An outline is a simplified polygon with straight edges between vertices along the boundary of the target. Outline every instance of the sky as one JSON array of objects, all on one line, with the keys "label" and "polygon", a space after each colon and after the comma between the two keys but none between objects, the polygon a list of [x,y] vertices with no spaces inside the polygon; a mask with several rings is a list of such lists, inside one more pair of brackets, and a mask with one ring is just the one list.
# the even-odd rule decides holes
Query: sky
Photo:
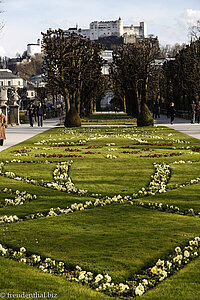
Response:
[{"label": "sky", "polygon": [[153,34],[158,37],[161,45],[180,43],[180,44],[189,42],[188,30],[189,26],[195,25],[200,18],[200,0],[136,0],[58,0],[2,0],[0,4],[0,21],[4,26],[0,32],[0,56],[15,57],[17,53],[22,54],[27,48],[27,44],[32,43],[36,43],[38,38],[42,39],[41,32],[45,32],[50,28],[55,29],[60,28],[65,29],[76,26],[77,23],[80,28],[88,28],[91,21],[100,21],[117,20],[120,16],[125,25],[139,25],[139,22],[144,21],[147,23],[147,28],[148,34]]}]

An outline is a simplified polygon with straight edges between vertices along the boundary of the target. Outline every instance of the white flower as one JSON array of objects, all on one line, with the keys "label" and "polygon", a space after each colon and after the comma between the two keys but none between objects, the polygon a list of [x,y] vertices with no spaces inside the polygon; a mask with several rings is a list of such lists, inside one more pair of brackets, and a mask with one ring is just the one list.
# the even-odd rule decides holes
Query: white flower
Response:
[{"label": "white flower", "polygon": [[111,282],[112,280],[111,276],[110,276],[107,274],[106,273],[105,278],[107,282]]},{"label": "white flower", "polygon": [[181,248],[180,247],[176,247],[175,250],[176,254],[177,253],[181,252]]},{"label": "white flower", "polygon": [[155,266],[151,268],[151,272],[156,275],[158,274],[159,270],[157,266]]},{"label": "white flower", "polygon": [[148,280],[147,279],[143,279],[142,284],[144,285],[148,285]]},{"label": "white flower", "polygon": [[78,278],[79,280],[83,280],[85,277],[86,271],[81,271]]},{"label": "white flower", "polygon": [[145,291],[144,286],[140,283],[135,289],[135,295],[137,296],[141,296],[144,292]]},{"label": "white flower", "polygon": [[20,251],[21,253],[25,253],[26,252],[26,248],[22,247],[21,246]]},{"label": "white flower", "polygon": [[103,279],[103,276],[100,274],[98,274],[95,278],[95,283],[97,283]]},{"label": "white flower", "polygon": [[129,287],[126,283],[126,285],[122,283],[120,283],[119,286],[120,291],[123,292],[124,292],[124,291],[129,289]]},{"label": "white flower", "polygon": [[185,250],[184,253],[184,257],[187,257],[187,259],[190,255],[189,251]]}]

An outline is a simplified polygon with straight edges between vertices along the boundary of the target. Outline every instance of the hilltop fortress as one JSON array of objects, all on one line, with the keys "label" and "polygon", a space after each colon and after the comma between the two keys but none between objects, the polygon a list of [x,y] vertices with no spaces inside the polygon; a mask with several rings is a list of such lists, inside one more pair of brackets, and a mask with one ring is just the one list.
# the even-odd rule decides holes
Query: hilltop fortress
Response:
[{"label": "hilltop fortress", "polygon": [[89,29],[84,29],[80,28],[79,29],[77,25],[75,28],[70,28],[66,31],[66,35],[73,32],[82,35],[82,36],[91,40],[99,40],[103,38],[115,37],[119,38],[123,38],[125,43],[130,41],[131,42],[137,41],[137,39],[143,39],[147,38],[147,24],[144,22],[140,22],[140,26],[129,25],[131,26],[124,26],[121,18],[117,19],[119,20],[111,21],[94,21],[90,23]]}]

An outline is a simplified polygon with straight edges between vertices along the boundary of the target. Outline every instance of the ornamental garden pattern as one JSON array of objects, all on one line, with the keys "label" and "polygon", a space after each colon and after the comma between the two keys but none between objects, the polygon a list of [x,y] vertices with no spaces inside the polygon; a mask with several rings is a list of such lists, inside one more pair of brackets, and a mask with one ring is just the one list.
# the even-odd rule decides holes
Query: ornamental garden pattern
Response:
[{"label": "ornamental garden pattern", "polygon": [[[18,216],[17,214],[0,216],[0,224],[12,226],[12,223],[30,222],[30,220],[55,217],[80,213],[89,209],[95,214],[95,209],[111,205],[128,205],[145,209],[159,211],[163,213],[189,216],[193,218],[200,217],[200,208],[179,206],[170,203],[170,198],[164,197],[165,202],[159,201],[159,195],[166,195],[171,192],[200,184],[200,177],[191,175],[182,183],[180,178],[175,178],[173,183],[169,184],[178,166],[191,168],[200,164],[198,144],[194,145],[189,141],[179,138],[180,134],[176,135],[163,128],[139,129],[114,129],[109,131],[97,129],[68,130],[63,128],[55,129],[51,130],[46,139],[40,140],[39,138],[31,145],[26,145],[26,142],[12,150],[7,150],[9,160],[2,159],[0,166],[0,176],[16,182],[30,185],[38,186],[38,194],[40,188],[50,189],[76,197],[76,201],[66,207],[56,207]],[[42,271],[56,275],[63,276],[68,280],[78,282],[111,296],[118,297],[133,297],[140,296],[161,282],[181,269],[199,255],[200,238],[196,236],[180,245],[177,244],[175,250],[154,261],[151,265],[122,280],[114,278],[106,271],[98,273],[81,266],[81,259],[79,264],[69,268],[67,264],[52,257],[41,257],[38,253],[33,253],[22,244],[17,250],[2,243],[0,247],[0,253],[3,257],[13,259],[22,263],[37,267]],[[136,165],[138,161],[149,159],[148,164],[153,165],[154,171],[146,185],[138,187],[137,191],[130,193],[131,185],[127,189],[128,193],[118,193],[111,195],[106,195],[100,188],[96,190],[86,189],[79,182],[78,186],[71,173],[71,169],[77,169],[80,161],[84,166],[84,161],[92,159],[91,163],[95,164],[96,158],[104,163],[108,158],[113,167],[118,160],[124,163],[124,155],[126,161],[133,160]],[[38,195],[19,189],[11,189],[9,185],[0,191],[1,198],[1,208],[23,206],[38,200]],[[52,181],[48,181],[38,176],[24,176],[17,172],[27,166],[37,165],[42,168],[52,167]],[[143,155],[141,152],[149,152],[153,154]],[[113,143],[106,143],[111,139]],[[73,162],[67,158],[74,158]],[[16,171],[12,171],[12,165]],[[77,201],[80,197],[80,202]]]}]

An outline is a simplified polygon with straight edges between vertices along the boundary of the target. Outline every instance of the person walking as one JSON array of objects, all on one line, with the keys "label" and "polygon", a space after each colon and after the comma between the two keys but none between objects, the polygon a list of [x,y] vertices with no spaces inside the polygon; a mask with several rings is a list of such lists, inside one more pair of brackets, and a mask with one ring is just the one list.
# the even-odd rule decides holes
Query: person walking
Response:
[{"label": "person walking", "polygon": [[198,103],[196,107],[197,121],[199,125],[200,119],[200,101],[198,101]]},{"label": "person walking", "polygon": [[29,114],[29,122],[31,127],[33,127],[34,119],[34,114],[35,114],[34,110],[33,103],[30,103],[28,110]]},{"label": "person walking", "polygon": [[5,129],[7,125],[7,119],[5,115],[3,113],[1,107],[0,109],[0,146],[3,146],[4,141],[6,138],[5,133]]},{"label": "person walking", "polygon": [[169,113],[171,120],[171,124],[173,124],[174,120],[174,119],[176,112],[174,105],[174,102],[171,102],[170,105],[169,109]]},{"label": "person walking", "polygon": [[167,118],[171,117],[170,116],[169,111],[170,107],[170,103],[168,101],[166,105],[167,114]]},{"label": "person walking", "polygon": [[153,108],[153,118],[157,118],[157,110],[158,106],[157,108],[157,102],[155,102]]},{"label": "person walking", "polygon": [[40,101],[37,107],[37,111],[38,123],[38,127],[41,126],[42,127],[43,126],[43,122],[44,110],[41,102]]},{"label": "person walking", "polygon": [[193,100],[190,106],[191,110],[191,123],[194,124],[195,122],[196,109],[196,105],[194,100]]}]

